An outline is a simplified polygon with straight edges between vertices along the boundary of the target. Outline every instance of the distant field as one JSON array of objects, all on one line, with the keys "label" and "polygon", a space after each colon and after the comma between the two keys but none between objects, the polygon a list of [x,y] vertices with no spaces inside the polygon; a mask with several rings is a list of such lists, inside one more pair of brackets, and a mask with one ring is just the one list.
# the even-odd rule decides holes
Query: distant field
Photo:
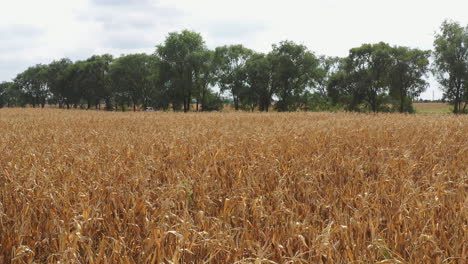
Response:
[{"label": "distant field", "polygon": [[468,234],[467,230],[468,200],[468,116],[330,113],[132,113],[42,109],[0,109],[0,263],[387,263],[466,263]]},{"label": "distant field", "polygon": [[[416,111],[416,113],[428,114],[445,113],[452,113],[452,106],[448,104],[444,103],[413,103],[413,105]],[[232,105],[226,104],[222,112],[235,112],[234,107],[233,109]],[[58,109],[58,105],[47,105],[46,108]],[[196,107],[195,103],[194,105],[191,106],[192,111],[195,111]],[[143,109],[137,107],[137,111],[143,111]],[[130,106],[126,111],[133,111]],[[101,109],[105,109],[105,105],[101,105]],[[94,106],[91,110],[95,110]],[[118,111],[122,111],[119,109],[115,110]]]},{"label": "distant field", "polygon": [[453,107],[448,104],[444,103],[414,103],[414,107],[416,111],[416,113],[452,113],[452,108]]}]

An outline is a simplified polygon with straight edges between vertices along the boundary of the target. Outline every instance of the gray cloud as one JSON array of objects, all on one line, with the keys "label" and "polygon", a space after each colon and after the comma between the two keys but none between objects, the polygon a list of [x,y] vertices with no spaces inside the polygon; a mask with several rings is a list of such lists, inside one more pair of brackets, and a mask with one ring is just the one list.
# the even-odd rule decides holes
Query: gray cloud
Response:
[{"label": "gray cloud", "polygon": [[141,4],[144,5],[145,5],[150,1],[146,0],[93,0],[91,1],[94,5],[103,6],[132,6]]},{"label": "gray cloud", "polygon": [[142,34],[137,34],[133,32],[129,31],[130,32],[125,32],[108,36],[103,42],[105,46],[114,49],[131,50],[135,49],[150,48],[154,47],[156,44],[149,40]]},{"label": "gray cloud", "polygon": [[165,34],[172,25],[176,24],[178,19],[182,16],[181,12],[175,8],[161,6],[157,2],[145,0],[116,0],[92,0],[92,9],[86,10],[79,14],[79,18],[98,25],[103,33],[100,37],[103,48],[118,49],[125,52],[137,49],[147,48],[152,49],[157,44],[156,40],[162,41],[161,36],[161,31]]},{"label": "gray cloud", "polygon": [[14,24],[10,25],[0,25],[0,36],[2,39],[17,38],[33,38],[39,36],[44,33],[45,33],[45,30],[32,25]]},{"label": "gray cloud", "polygon": [[38,45],[41,43],[41,39],[45,34],[45,30],[39,28],[34,26],[15,24],[16,25],[0,26],[0,58],[7,56],[11,56],[15,53],[22,52],[26,50],[29,46],[34,45]]},{"label": "gray cloud", "polygon": [[11,59],[0,59],[0,76],[12,76],[8,79],[6,78],[0,79],[0,82],[5,81],[11,81],[16,75],[25,70],[29,67],[35,64],[33,60],[27,59],[9,58]]},{"label": "gray cloud", "polygon": [[100,22],[104,30],[109,31],[113,31],[129,29],[142,30],[155,28],[155,24],[154,20],[143,16],[135,16],[119,17],[105,16],[101,16],[95,20]]},{"label": "gray cloud", "polygon": [[160,5],[156,2],[152,2],[145,0],[116,0],[92,0],[92,11],[88,10],[82,13],[80,17],[90,21],[96,22],[102,25],[105,30],[121,30],[122,28],[139,29],[147,29],[159,24],[173,24],[183,14],[176,8],[165,7]]},{"label": "gray cloud", "polygon": [[244,39],[261,32],[267,30],[267,26],[263,24],[256,22],[252,22],[222,21],[218,21],[220,22],[208,24],[207,28],[209,33],[217,38],[222,39]]}]

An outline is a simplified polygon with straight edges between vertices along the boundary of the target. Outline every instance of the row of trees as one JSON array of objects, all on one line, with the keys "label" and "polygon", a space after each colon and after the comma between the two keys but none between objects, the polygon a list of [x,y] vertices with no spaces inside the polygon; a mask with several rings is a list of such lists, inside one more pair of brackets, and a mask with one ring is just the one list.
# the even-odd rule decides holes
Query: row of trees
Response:
[{"label": "row of trees", "polygon": [[[413,112],[412,103],[427,87],[427,74],[432,70],[444,91],[444,98],[453,104],[455,113],[466,112],[468,101],[468,26],[464,27],[457,23],[445,21],[436,35],[433,52],[391,45],[385,43],[365,44],[360,47],[351,49],[348,56],[344,58],[317,56],[306,47],[290,41],[284,41],[272,46],[272,50],[266,54],[256,52],[241,45],[224,46],[211,50],[207,48],[200,34],[186,30],[178,33],[170,33],[164,43],[158,46],[154,54],[132,54],[114,58],[110,55],[93,56],[87,60],[73,62],[65,58],[46,65],[36,65],[19,74],[13,81],[0,83],[0,106],[23,106],[28,104],[33,107],[56,104],[61,108],[100,108],[103,104],[107,110],[130,107],[134,110],[148,107],[188,111],[193,110],[200,111],[219,110],[227,101],[221,96],[229,94],[229,101],[235,109],[269,111],[272,107],[279,111],[345,109],[351,111],[388,111]],[[430,67],[430,58],[434,61]],[[215,87],[219,89],[219,93],[215,92]]]}]

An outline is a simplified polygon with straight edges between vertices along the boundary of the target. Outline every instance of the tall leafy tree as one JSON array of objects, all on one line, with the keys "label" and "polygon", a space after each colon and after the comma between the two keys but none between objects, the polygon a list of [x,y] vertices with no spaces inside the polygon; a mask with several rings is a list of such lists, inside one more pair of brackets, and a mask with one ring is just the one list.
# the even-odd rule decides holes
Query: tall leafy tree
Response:
[{"label": "tall leafy tree", "polygon": [[273,88],[272,81],[272,67],[271,58],[264,54],[260,53],[256,53],[250,57],[246,63],[245,68],[246,76],[248,85],[248,89],[246,93],[247,100],[251,107],[252,112],[256,105],[258,105],[260,111],[264,111],[268,112],[272,101],[272,97],[275,92]]},{"label": "tall leafy tree", "polygon": [[[95,77],[99,75],[93,72],[94,70],[93,64],[89,59],[85,61],[79,61],[74,65],[76,65],[75,72],[75,87],[78,88],[80,96],[80,101],[82,100],[87,103],[87,109],[89,109],[94,105],[95,105],[98,100],[97,93],[97,88],[98,84],[95,81]],[[93,58],[90,59],[93,60]]]},{"label": "tall leafy tree", "polygon": [[27,103],[24,99],[23,95],[17,83],[13,82],[6,82],[5,86],[4,94],[4,98],[6,102],[7,107],[11,107],[18,106],[24,107]]},{"label": "tall leafy tree", "polygon": [[343,105],[346,111],[360,111],[360,104],[362,103],[364,96],[364,90],[358,81],[353,81],[350,75],[344,67],[345,67],[344,63],[342,66],[343,68],[334,74],[330,76],[327,85],[327,94],[331,101],[335,105]]},{"label": "tall leafy tree", "polygon": [[6,105],[8,104],[8,91],[13,84],[14,83],[8,82],[4,82],[0,83],[0,108],[2,108]]},{"label": "tall leafy tree", "polygon": [[396,100],[399,112],[413,112],[412,104],[412,100],[420,95],[426,88],[428,84],[425,79],[429,64],[430,51],[425,51],[417,49],[412,49],[405,47],[394,47],[391,52],[392,62],[389,73],[390,91],[390,95]]},{"label": "tall leafy tree", "polygon": [[156,53],[161,62],[161,73],[165,80],[164,86],[171,90],[171,94],[173,107],[181,102],[183,105],[184,113],[190,110],[191,103],[195,90],[195,82],[194,77],[197,70],[203,63],[200,59],[204,57],[198,54],[206,49],[205,44],[200,34],[192,31],[185,30],[179,33],[175,32],[169,34],[163,45],[158,45]]},{"label": "tall leafy tree", "polygon": [[440,32],[436,33],[434,43],[434,49],[433,53],[434,57],[434,72],[437,79],[441,85],[444,93],[444,97],[452,103],[454,107],[453,112],[458,113],[465,111],[468,103],[468,25],[464,27],[457,23],[456,22],[444,21],[440,28]]},{"label": "tall leafy tree", "polygon": [[239,110],[241,101],[241,96],[245,94],[246,84],[246,76],[244,67],[247,61],[253,53],[253,51],[239,44],[240,45],[234,45],[218,47],[215,50],[215,61],[217,72],[217,77],[219,86],[222,92],[229,91],[231,94],[233,99],[235,110]]},{"label": "tall leafy tree", "polygon": [[68,64],[64,71],[62,76],[63,80],[60,82],[63,86],[62,88],[64,104],[69,110],[73,106],[75,109],[81,101],[82,95],[81,88],[87,84],[83,81],[86,77],[82,70],[85,62],[81,61],[77,61],[74,63]]},{"label": "tall leafy tree", "polygon": [[115,93],[117,93],[122,97],[127,98],[132,103],[134,112],[136,108],[140,103],[145,107],[149,106],[151,102],[152,94],[155,88],[155,73],[157,70],[157,57],[144,54],[133,54],[131,55],[126,55],[116,59],[110,67],[109,76]]},{"label": "tall leafy tree", "polygon": [[10,107],[16,106],[18,105],[22,105],[21,98],[21,93],[18,88],[17,85],[16,86],[14,82],[4,82],[0,83],[0,108],[5,107],[3,106]]},{"label": "tall leafy tree", "polygon": [[81,87],[82,97],[87,101],[88,109],[94,104],[99,109],[101,100],[104,100],[106,103],[106,108],[110,108],[110,102],[112,95],[112,93],[109,76],[108,75],[111,63],[112,63],[113,59],[112,55],[106,54],[102,55],[95,55],[80,64],[79,63],[80,80],[82,85]]},{"label": "tall leafy tree", "polygon": [[14,81],[17,86],[20,90],[25,101],[34,107],[39,106],[44,107],[47,99],[50,95],[47,76],[48,70],[47,65],[39,64],[34,66],[30,67],[22,73],[18,74]]},{"label": "tall leafy tree", "polygon": [[201,105],[201,110],[204,111],[213,109],[209,104],[209,99],[212,92],[210,88],[216,81],[216,75],[214,61],[214,52],[208,49],[196,53],[197,59],[200,63],[194,72],[195,89],[196,111],[199,111],[199,105]]},{"label": "tall leafy tree", "polygon": [[59,104],[59,108],[61,108],[66,104],[67,96],[67,89],[70,89],[71,86],[70,81],[67,77],[67,70],[68,66],[74,64],[71,60],[67,58],[62,59],[57,61],[54,61],[48,65],[47,78],[50,91]]},{"label": "tall leafy tree", "polygon": [[289,111],[297,109],[300,97],[303,96],[307,89],[315,85],[315,83],[319,76],[318,69],[319,62],[315,55],[311,52],[303,45],[296,44],[290,41],[283,41],[277,45],[273,45],[273,49],[270,54],[272,65],[272,81],[273,87],[279,100],[277,103],[276,107],[278,111]]},{"label": "tall leafy tree", "polygon": [[318,71],[319,75],[317,82],[316,88],[316,92],[321,95],[324,99],[328,99],[327,92],[327,86],[330,80],[330,77],[338,71],[341,63],[343,59],[338,57],[331,57],[323,55],[318,58],[319,60],[319,67]]},{"label": "tall leafy tree", "polygon": [[391,52],[391,47],[385,43],[381,42],[376,44],[365,44],[357,48],[350,49],[350,55],[346,58],[345,65],[346,71],[348,75],[348,81],[350,85],[354,87],[355,96],[363,100],[369,107],[371,111],[378,112],[383,103],[384,103],[389,91],[388,73],[392,63]]}]

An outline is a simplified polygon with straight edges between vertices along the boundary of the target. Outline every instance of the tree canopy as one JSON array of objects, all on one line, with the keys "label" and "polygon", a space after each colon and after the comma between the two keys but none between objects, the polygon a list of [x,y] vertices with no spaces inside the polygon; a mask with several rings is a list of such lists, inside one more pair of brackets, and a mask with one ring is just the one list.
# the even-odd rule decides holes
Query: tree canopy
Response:
[{"label": "tree canopy", "polygon": [[[318,56],[304,45],[289,41],[283,41],[272,45],[271,51],[264,53],[256,52],[240,44],[220,46],[210,50],[199,33],[187,30],[169,33],[165,41],[157,46],[153,54],[128,54],[115,58],[110,54],[94,55],[87,59],[74,62],[67,58],[55,60],[48,64],[37,64],[20,73],[10,82],[0,84],[0,107],[26,106],[43,107],[47,104],[56,104],[60,108],[100,109],[103,104],[105,109],[111,110],[131,108],[135,110],[150,108],[163,110],[204,111],[219,110],[230,104],[235,110],[266,111],[273,109],[282,111],[343,109],[349,111],[360,111],[379,112],[383,111],[414,112],[412,102],[422,94],[428,86],[428,75],[430,68],[443,89],[445,99],[453,105],[455,113],[467,112],[468,98],[468,25],[464,27],[455,22],[444,21],[435,36],[433,52],[401,46],[393,46],[384,42],[363,44],[350,50],[347,57]],[[431,69],[428,63],[433,60]]]},{"label": "tree canopy", "polygon": [[457,23],[456,22],[444,21],[440,27],[440,31],[436,34],[434,42],[434,60],[433,69],[436,77],[443,89],[445,98],[451,102],[454,106],[453,112],[456,113],[465,112],[468,104],[468,24],[464,27]]}]

